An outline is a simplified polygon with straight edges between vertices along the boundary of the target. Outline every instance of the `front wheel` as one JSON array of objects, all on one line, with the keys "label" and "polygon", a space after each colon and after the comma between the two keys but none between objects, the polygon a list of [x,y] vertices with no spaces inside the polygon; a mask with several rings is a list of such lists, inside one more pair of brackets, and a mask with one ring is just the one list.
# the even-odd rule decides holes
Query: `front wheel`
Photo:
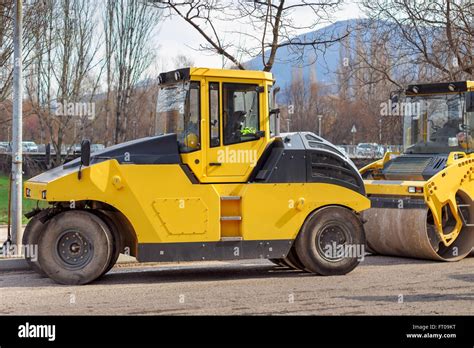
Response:
[{"label": "front wheel", "polygon": [[[35,250],[32,248],[37,248],[40,238],[48,223],[48,220],[44,225],[37,216],[34,216],[28,223],[24,231],[22,241],[22,245],[30,250]],[[46,277],[46,273],[42,270],[41,266],[38,260],[38,255],[34,256],[30,253],[25,254],[25,259],[31,269],[37,273],[41,276]]]},{"label": "front wheel", "polygon": [[328,206],[320,209],[310,215],[304,224],[296,241],[296,251],[299,258],[302,263],[308,271],[322,275],[341,275],[346,274],[353,270],[364,256],[365,250],[365,236],[362,224],[358,216],[352,211],[346,208],[335,206]]},{"label": "front wheel", "polygon": [[100,277],[110,264],[113,252],[113,237],[106,223],[95,215],[85,211],[67,211],[57,215],[49,221],[47,233],[43,234],[39,242],[39,258],[42,269],[49,277],[59,283],[69,285],[80,285],[89,283]]}]

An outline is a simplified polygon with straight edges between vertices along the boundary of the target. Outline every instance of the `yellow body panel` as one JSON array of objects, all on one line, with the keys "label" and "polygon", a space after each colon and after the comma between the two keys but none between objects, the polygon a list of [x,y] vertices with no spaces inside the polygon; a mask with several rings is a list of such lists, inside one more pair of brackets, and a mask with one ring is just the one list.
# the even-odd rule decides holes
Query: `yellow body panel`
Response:
[{"label": "yellow body panel", "polygon": [[366,189],[367,194],[380,195],[410,196],[417,197],[423,197],[423,193],[409,193],[408,188],[411,187],[423,187],[426,182],[420,181],[400,181],[378,180],[364,180],[364,184]]},{"label": "yellow body panel", "polygon": [[340,186],[320,183],[300,183],[295,184],[247,184],[243,196],[243,236],[245,240],[258,239],[295,239],[306,217],[313,211],[321,207],[329,205],[339,205],[348,207],[355,211],[359,212],[370,208],[370,201],[356,192]]},{"label": "yellow body panel", "polygon": [[[370,208],[370,200],[356,192],[340,186],[321,183],[269,184],[260,183],[244,184],[192,184],[178,165],[121,165],[115,160],[109,160],[82,169],[82,179],[78,180],[77,171],[46,183],[27,182],[26,186],[32,199],[42,199],[42,191],[46,191],[48,201],[65,202],[91,200],[106,203],[114,207],[126,216],[135,230],[139,243],[220,241],[222,237],[236,236],[246,240],[265,240],[294,239],[306,218],[313,210],[326,205],[336,205],[345,206],[357,212]],[[241,221],[220,221],[224,216],[241,216]],[[234,200],[221,200],[225,196],[242,197]]]},{"label": "yellow body panel", "polygon": [[[428,180],[425,185],[425,200],[433,214],[434,221],[439,235],[444,244],[447,246],[453,243],[461,231],[463,224],[462,218],[459,212],[458,205],[456,201],[456,195],[462,192],[464,197],[469,200],[466,204],[473,204],[474,198],[474,154],[466,155],[463,157],[455,159],[450,155],[449,165],[443,170]],[[450,233],[443,233],[443,215],[442,211],[444,207],[450,209],[456,221],[456,225]]]}]

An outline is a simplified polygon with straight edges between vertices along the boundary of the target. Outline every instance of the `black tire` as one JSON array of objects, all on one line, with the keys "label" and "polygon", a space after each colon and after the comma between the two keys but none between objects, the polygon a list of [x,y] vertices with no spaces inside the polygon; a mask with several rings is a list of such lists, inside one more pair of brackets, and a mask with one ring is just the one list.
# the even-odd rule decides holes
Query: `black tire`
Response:
[{"label": "black tire", "polygon": [[285,267],[287,268],[289,267],[288,263],[287,265],[283,259],[267,259],[276,265],[281,267]]},{"label": "black tire", "polygon": [[113,268],[117,261],[119,257],[122,250],[122,238],[120,233],[117,227],[113,221],[113,219],[107,212],[103,211],[94,211],[94,214],[100,218],[106,223],[110,230],[113,238],[113,247],[112,256],[109,264],[100,277],[101,277],[107,273]]},{"label": "black tire", "polygon": [[286,257],[284,260],[289,266],[291,268],[298,270],[306,271],[304,265],[299,258],[297,254],[294,246],[293,246],[288,253]]},{"label": "black tire", "polygon": [[[22,242],[22,246],[28,246],[28,248],[35,247],[37,251],[40,237],[49,222],[47,220],[44,225],[36,216],[29,221],[24,231]],[[43,277],[47,277],[47,274],[43,271],[39,263],[39,259],[38,254],[35,259],[31,259],[31,255],[27,254],[29,255],[25,255],[25,259],[30,268],[41,276]]]},{"label": "black tire", "polygon": [[80,285],[89,283],[100,277],[109,265],[112,257],[113,247],[113,237],[106,223],[93,214],[85,211],[67,211],[57,215],[49,221],[47,233],[43,234],[39,242],[39,258],[42,269],[52,279],[60,284],[73,285]]},{"label": "black tire", "polygon": [[280,265],[287,268],[292,268],[286,261],[285,259],[279,259],[280,261]]},{"label": "black tire", "polygon": [[278,266],[281,266],[280,261],[281,263],[281,259],[268,259],[268,260]]},{"label": "black tire", "polygon": [[[322,275],[341,275],[346,274],[353,270],[360,262],[362,255],[358,255],[359,250],[364,252],[366,243],[365,236],[362,224],[358,216],[349,209],[337,206],[331,206],[322,208],[311,214],[305,222],[298,236],[295,244],[298,257],[308,271]],[[327,253],[333,249],[334,253]],[[344,250],[352,252],[346,254]],[[342,249],[344,252],[339,253]]]}]

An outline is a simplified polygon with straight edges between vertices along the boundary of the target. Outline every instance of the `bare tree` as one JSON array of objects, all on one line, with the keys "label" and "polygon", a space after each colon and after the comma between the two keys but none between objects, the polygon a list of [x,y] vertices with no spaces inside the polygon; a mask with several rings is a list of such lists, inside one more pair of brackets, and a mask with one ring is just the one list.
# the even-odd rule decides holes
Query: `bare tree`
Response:
[{"label": "bare tree", "polygon": [[[13,0],[0,0],[0,103],[10,98],[13,74],[13,35],[14,11]],[[39,1],[31,2],[24,5],[23,56],[23,66],[26,70],[32,62],[34,58],[32,54],[36,44],[37,38],[36,34],[41,26],[43,19],[43,9]]]},{"label": "bare tree", "polygon": [[474,71],[474,2],[464,0],[443,0],[421,1],[393,0],[364,0],[361,4],[368,18],[358,21],[357,27],[352,30],[352,40],[345,40],[342,44],[345,58],[348,64],[339,70],[340,81],[344,83],[344,89],[348,95],[344,98],[348,104],[361,100],[365,105],[366,115],[358,119],[359,128],[364,134],[366,139],[374,139],[387,143],[399,143],[402,139],[402,115],[382,115],[382,106],[387,103],[391,92],[402,89],[409,83],[420,81],[430,82],[459,80],[472,78]]},{"label": "bare tree", "polygon": [[123,141],[132,136],[126,129],[134,124],[130,123],[132,114],[130,108],[131,102],[140,86],[138,84],[140,80],[144,78],[144,74],[154,58],[154,53],[149,45],[150,37],[156,25],[161,20],[161,11],[152,8],[138,0],[108,0],[105,17],[107,57],[107,89],[108,99],[113,100],[115,111],[113,142],[118,143]]},{"label": "bare tree", "polygon": [[[283,131],[310,131],[327,135],[329,128],[324,126],[328,124],[328,116],[333,115],[333,111],[330,107],[329,98],[330,87],[316,81],[316,74],[313,70],[309,75],[305,77],[301,68],[293,69],[291,82],[283,89],[282,96],[282,102],[284,106],[281,119]],[[321,131],[319,127],[318,115],[324,115],[325,119]]]},{"label": "bare tree", "polygon": [[38,116],[42,132],[48,135],[56,153],[56,163],[60,163],[65,138],[71,140],[70,145],[76,143],[81,136],[83,130],[91,126],[93,117],[88,110],[82,110],[83,105],[92,105],[99,83],[100,71],[96,71],[100,37],[96,37],[96,21],[94,17],[98,7],[93,1],[50,0],[42,3],[44,14],[41,30],[36,31],[37,41],[34,63],[29,71],[30,75],[25,85],[32,107],[33,112]]},{"label": "bare tree", "polygon": [[[470,78],[474,75],[474,3],[469,0],[443,0],[421,1],[393,0],[363,0],[363,7],[373,23],[379,23],[376,34],[379,37],[388,37],[392,39],[390,54],[391,60],[399,65],[403,64],[408,71],[413,71],[408,65],[416,65],[415,79],[423,78],[437,81]],[[391,81],[397,81],[400,77],[392,76]]]},{"label": "bare tree", "polygon": [[[168,11],[167,16],[177,16],[181,18],[194,28],[204,39],[206,43],[198,49],[220,55],[231,62],[237,69],[245,69],[244,60],[260,56],[262,60],[262,70],[271,71],[276,59],[276,53],[280,48],[289,47],[296,53],[298,58],[302,58],[306,49],[322,49],[344,37],[347,33],[342,35],[336,34],[320,36],[314,33],[297,36],[303,32],[313,31],[317,26],[330,23],[332,19],[331,14],[337,10],[342,2],[341,0],[298,1],[274,0],[250,1],[242,0],[236,1],[214,0],[162,0],[153,2],[156,7]],[[222,29],[222,23],[233,21],[240,24],[241,29],[229,31]],[[304,13],[307,20],[296,19],[295,13]],[[241,37],[245,40],[236,40],[236,37]]]},{"label": "bare tree", "polygon": [[174,59],[173,64],[174,68],[179,69],[177,68],[190,67],[194,65],[194,60],[190,57],[187,56],[183,54],[178,54]]},{"label": "bare tree", "polygon": [[[351,124],[345,124],[344,134],[341,133],[346,141],[352,137],[349,131],[354,125],[358,129],[357,135],[359,140],[389,144],[398,144],[401,140],[401,121],[399,117],[385,117],[381,112],[381,106],[388,101],[391,92],[402,87],[405,82],[409,80],[414,70],[413,66],[405,66],[404,56],[400,56],[395,60],[393,52],[398,52],[394,45],[398,45],[398,41],[378,29],[384,29],[381,23],[370,20],[359,20],[351,32],[351,37],[341,42],[340,53],[340,63],[337,71],[338,79],[338,95],[339,103],[338,108],[341,121],[351,119]],[[411,68],[410,72],[405,68]]]}]

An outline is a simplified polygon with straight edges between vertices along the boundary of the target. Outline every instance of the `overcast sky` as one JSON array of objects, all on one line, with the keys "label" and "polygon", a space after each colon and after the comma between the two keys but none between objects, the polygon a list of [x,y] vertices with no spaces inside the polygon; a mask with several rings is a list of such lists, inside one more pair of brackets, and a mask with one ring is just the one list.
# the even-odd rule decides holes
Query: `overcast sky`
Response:
[{"label": "overcast sky", "polygon": [[[195,29],[181,19],[174,16],[173,19],[165,21],[156,37],[158,45],[158,52],[159,60],[154,68],[160,71],[169,70],[173,68],[173,58],[180,54],[183,54],[192,58],[195,66],[211,67],[222,68],[222,58],[219,56],[209,56],[195,50],[194,49],[205,42]],[[342,7],[333,17],[337,20],[343,20],[363,17],[361,12],[355,1],[352,2]],[[224,31],[237,31],[240,25],[236,22],[226,22]],[[296,21],[303,21],[307,20],[307,15],[303,12],[293,14]],[[237,36],[235,39],[240,40]]]}]

